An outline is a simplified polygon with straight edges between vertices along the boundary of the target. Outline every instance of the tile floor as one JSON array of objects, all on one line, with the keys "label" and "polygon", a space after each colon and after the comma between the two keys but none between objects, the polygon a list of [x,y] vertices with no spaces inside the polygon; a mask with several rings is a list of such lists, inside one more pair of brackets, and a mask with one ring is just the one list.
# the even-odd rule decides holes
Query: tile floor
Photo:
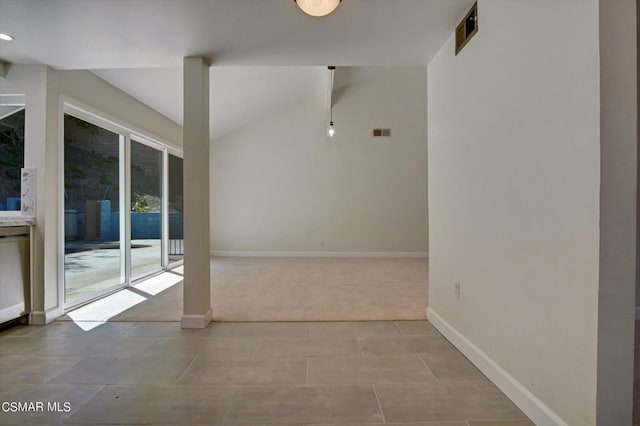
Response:
[{"label": "tile floor", "polygon": [[401,322],[281,323],[214,323],[202,330],[184,330],[175,322],[107,323],[86,332],[74,322],[57,322],[45,327],[18,327],[0,333],[0,402],[43,402],[43,410],[13,413],[6,404],[0,406],[0,424],[52,424],[105,425],[109,424],[240,425],[339,425],[410,424],[417,426],[521,426],[532,424],[508,399],[426,321]]}]

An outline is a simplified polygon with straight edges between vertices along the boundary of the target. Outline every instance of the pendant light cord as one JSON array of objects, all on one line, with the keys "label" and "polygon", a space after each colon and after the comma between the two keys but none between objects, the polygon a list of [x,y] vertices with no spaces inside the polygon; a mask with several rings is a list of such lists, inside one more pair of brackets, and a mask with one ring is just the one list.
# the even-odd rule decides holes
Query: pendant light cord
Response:
[{"label": "pendant light cord", "polygon": [[330,66],[328,67],[331,72],[331,87],[330,106],[330,122],[332,125],[333,121],[332,119],[333,99],[334,77],[335,67],[335,66]]}]

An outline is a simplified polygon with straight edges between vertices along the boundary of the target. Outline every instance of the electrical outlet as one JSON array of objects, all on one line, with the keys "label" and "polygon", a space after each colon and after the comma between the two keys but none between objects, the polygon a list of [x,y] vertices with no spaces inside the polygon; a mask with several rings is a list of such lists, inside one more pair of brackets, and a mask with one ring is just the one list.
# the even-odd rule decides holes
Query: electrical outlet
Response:
[{"label": "electrical outlet", "polygon": [[461,283],[458,282],[454,283],[454,287],[455,295],[457,300],[460,300],[460,284]]}]

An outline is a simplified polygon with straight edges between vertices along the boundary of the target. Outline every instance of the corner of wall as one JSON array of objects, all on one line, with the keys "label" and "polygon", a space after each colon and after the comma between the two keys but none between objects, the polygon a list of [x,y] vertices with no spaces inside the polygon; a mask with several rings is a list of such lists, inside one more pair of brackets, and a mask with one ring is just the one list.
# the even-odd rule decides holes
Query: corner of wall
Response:
[{"label": "corner of wall", "polygon": [[29,315],[29,325],[46,325],[54,321],[58,318],[64,315],[64,311],[61,307],[57,307],[46,311],[32,311]]},{"label": "corner of wall", "polygon": [[447,339],[479,369],[537,425],[551,425],[566,426],[567,424],[561,417],[530,392],[519,382],[500,366],[484,352],[428,306],[427,311],[427,318],[438,330]]}]

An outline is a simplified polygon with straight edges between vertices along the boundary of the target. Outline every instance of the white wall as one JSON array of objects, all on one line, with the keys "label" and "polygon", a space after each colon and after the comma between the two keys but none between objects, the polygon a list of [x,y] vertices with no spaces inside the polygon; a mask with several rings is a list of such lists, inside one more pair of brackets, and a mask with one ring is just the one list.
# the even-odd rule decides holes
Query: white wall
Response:
[{"label": "white wall", "polygon": [[[479,31],[459,55],[455,56],[452,36],[428,66],[429,96],[429,172],[430,260],[429,319],[539,424],[595,425],[596,421],[596,369],[598,317],[600,144],[598,0],[479,0]],[[457,301],[454,289],[454,283],[461,283],[461,297]]]},{"label": "white wall", "polygon": [[25,166],[37,168],[37,193],[35,254],[34,263],[34,313],[31,319],[37,323],[49,322],[62,313],[63,295],[59,290],[63,271],[59,267],[59,254],[62,249],[59,225],[60,203],[62,191],[62,157],[63,135],[62,131],[63,99],[71,100],[145,134],[156,137],[174,147],[181,147],[182,140],[181,127],[87,71],[57,71],[42,65],[13,65],[5,79],[0,81],[0,93],[14,93],[18,91],[26,94],[26,105]]},{"label": "white wall", "polygon": [[600,255],[598,312],[597,419],[597,424],[632,424],[633,387],[635,278],[637,171],[637,61],[635,43],[637,39],[636,0],[599,0],[600,66],[600,154]]},{"label": "white wall", "polygon": [[[241,130],[212,141],[212,249],[219,251],[322,252],[381,252],[424,253],[428,250],[427,185],[426,73],[424,67],[382,69],[370,74],[370,70],[349,69],[351,84],[336,90],[333,115],[337,133],[333,140],[327,139],[328,108],[315,98],[256,123],[249,123]],[[392,138],[372,138],[372,128],[392,128]],[[342,73],[348,70],[337,68],[336,81]],[[355,78],[361,73],[368,78]]]},{"label": "white wall", "polygon": [[[46,142],[46,93],[47,67],[36,65],[27,66],[21,65],[11,65],[5,79],[0,79],[0,93],[7,94],[25,94],[25,168],[37,168],[36,206],[44,205],[45,187],[44,171],[46,160],[44,149]],[[45,304],[44,281],[44,227],[40,226],[35,228],[34,236],[33,263],[33,282],[34,286],[31,297],[33,307],[42,312]],[[44,223],[45,210],[39,207],[36,212],[36,222]],[[57,291],[53,294],[57,299]]]}]

